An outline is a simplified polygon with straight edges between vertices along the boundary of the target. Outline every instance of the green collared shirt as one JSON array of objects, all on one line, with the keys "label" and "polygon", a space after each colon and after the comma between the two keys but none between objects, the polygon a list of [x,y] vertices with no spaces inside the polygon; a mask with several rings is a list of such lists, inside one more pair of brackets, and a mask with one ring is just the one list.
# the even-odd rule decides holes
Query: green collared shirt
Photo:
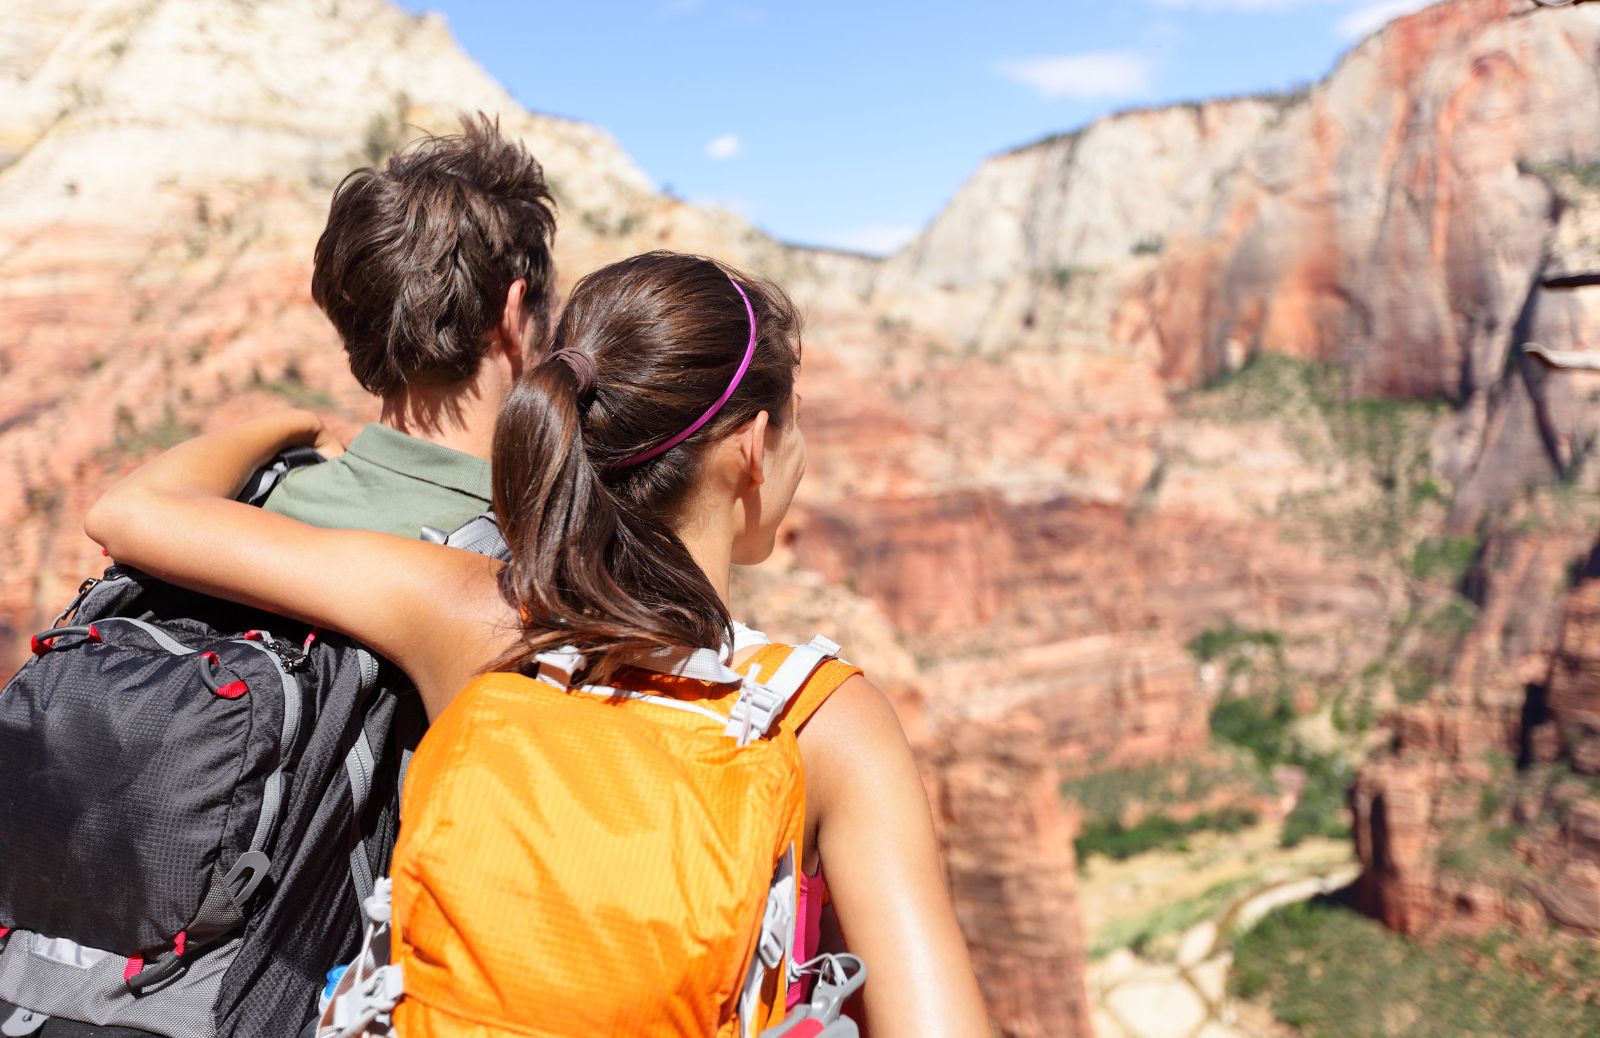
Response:
[{"label": "green collared shirt", "polygon": [[381,424],[369,424],[356,436],[345,453],[329,461],[292,471],[274,491],[265,504],[266,509],[321,527],[377,531],[416,539],[424,523],[448,532],[491,506],[490,465],[484,460],[401,433]]}]

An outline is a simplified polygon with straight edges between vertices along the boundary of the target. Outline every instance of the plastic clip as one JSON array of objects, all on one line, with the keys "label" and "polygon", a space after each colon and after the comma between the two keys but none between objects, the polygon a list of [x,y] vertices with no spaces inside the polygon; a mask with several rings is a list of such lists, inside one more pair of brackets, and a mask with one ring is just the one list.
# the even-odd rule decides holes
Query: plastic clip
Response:
[{"label": "plastic clip", "polygon": [[380,967],[358,980],[351,989],[333,1001],[332,1023],[341,1036],[359,1034],[373,1023],[387,1023],[387,1016],[395,1007],[404,993],[403,968],[395,963]]},{"label": "plastic clip", "polygon": [[731,712],[724,732],[729,736],[735,738],[740,746],[748,745],[753,739],[764,736],[787,701],[769,688],[751,679],[746,679]]},{"label": "plastic clip", "polygon": [[538,665],[537,679],[564,690],[570,689],[575,676],[584,666],[586,657],[574,647],[566,646],[561,648],[537,654],[535,660]]},{"label": "plastic clip", "polygon": [[847,954],[821,956],[799,967],[798,974],[816,973],[818,980],[810,1001],[796,1006],[778,1025],[760,1033],[760,1038],[858,1038],[859,1031],[855,1023],[843,1014],[844,1002],[859,990],[866,980],[867,971],[864,963],[858,956]]}]

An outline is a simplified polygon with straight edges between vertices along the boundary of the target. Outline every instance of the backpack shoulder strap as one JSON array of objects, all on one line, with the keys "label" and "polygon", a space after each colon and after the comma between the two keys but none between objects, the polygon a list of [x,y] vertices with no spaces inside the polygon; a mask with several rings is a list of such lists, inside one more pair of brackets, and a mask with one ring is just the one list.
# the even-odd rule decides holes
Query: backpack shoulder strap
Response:
[{"label": "backpack shoulder strap", "polygon": [[269,496],[292,470],[308,465],[320,463],[326,460],[321,453],[310,447],[294,447],[286,450],[275,457],[264,466],[253,473],[235,499],[254,506],[263,506]]},{"label": "backpack shoulder strap", "polygon": [[789,708],[779,721],[780,730],[798,731],[836,690],[847,680],[863,673],[863,669],[840,659],[829,659],[819,666],[805,686],[791,702]]},{"label": "backpack shoulder strap", "polygon": [[759,650],[745,666],[744,672],[771,692],[778,705],[772,724],[777,730],[797,731],[844,681],[862,672],[860,668],[837,658],[840,646],[820,635],[804,646],[769,645]]},{"label": "backpack shoulder strap", "polygon": [[452,531],[446,532],[435,527],[425,525],[420,528],[420,536],[423,540],[465,550],[509,563],[510,553],[494,512],[489,511],[470,518]]}]

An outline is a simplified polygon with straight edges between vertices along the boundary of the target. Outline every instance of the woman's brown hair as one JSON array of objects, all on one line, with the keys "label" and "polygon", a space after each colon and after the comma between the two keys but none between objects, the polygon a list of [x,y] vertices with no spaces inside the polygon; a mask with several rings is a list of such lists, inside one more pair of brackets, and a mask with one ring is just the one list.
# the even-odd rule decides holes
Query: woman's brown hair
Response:
[{"label": "woman's brown hair", "polygon": [[[730,631],[728,610],[671,526],[710,445],[766,410],[775,426],[786,422],[800,357],[798,313],[782,289],[702,257],[655,251],[604,267],[577,282],[560,317],[547,360],[523,373],[500,411],[493,444],[494,504],[513,557],[501,576],[502,595],[523,616],[521,644],[492,666],[502,670],[530,670],[535,654],[570,643],[588,655],[587,680],[602,681],[630,659],[660,648],[717,647]],[[756,343],[748,369],[728,401],[695,433],[670,449],[636,464],[623,464],[691,426],[726,390],[744,356],[751,329],[741,287],[756,318]]]}]

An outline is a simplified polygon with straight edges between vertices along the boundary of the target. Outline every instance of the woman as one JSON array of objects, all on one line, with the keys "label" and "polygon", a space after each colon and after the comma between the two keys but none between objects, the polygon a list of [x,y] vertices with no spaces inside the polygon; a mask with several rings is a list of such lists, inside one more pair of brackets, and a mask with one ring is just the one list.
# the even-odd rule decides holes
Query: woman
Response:
[{"label": "woman", "polygon": [[[85,528],[118,560],[182,585],[265,608],[357,637],[405,669],[434,718],[484,670],[534,673],[538,654],[569,645],[585,654],[587,682],[602,684],[645,655],[725,645],[732,629],[727,602],[731,566],[765,560],[806,465],[794,384],[799,362],[798,317],[782,291],[702,258],[655,252],[603,268],[574,287],[547,360],[525,373],[500,412],[493,453],[495,506],[513,555],[510,564],[385,535],[312,528],[229,500],[253,468],[286,446],[327,441],[319,419],[302,411],[274,415],[180,445],[129,476],[91,509]],[[902,731],[882,693],[857,675],[839,686],[798,733],[806,784],[802,870],[814,878],[825,861],[828,887],[846,941],[872,970],[863,998],[872,1035],[981,1035],[988,1029],[968,956],[941,878],[926,800]]]}]

